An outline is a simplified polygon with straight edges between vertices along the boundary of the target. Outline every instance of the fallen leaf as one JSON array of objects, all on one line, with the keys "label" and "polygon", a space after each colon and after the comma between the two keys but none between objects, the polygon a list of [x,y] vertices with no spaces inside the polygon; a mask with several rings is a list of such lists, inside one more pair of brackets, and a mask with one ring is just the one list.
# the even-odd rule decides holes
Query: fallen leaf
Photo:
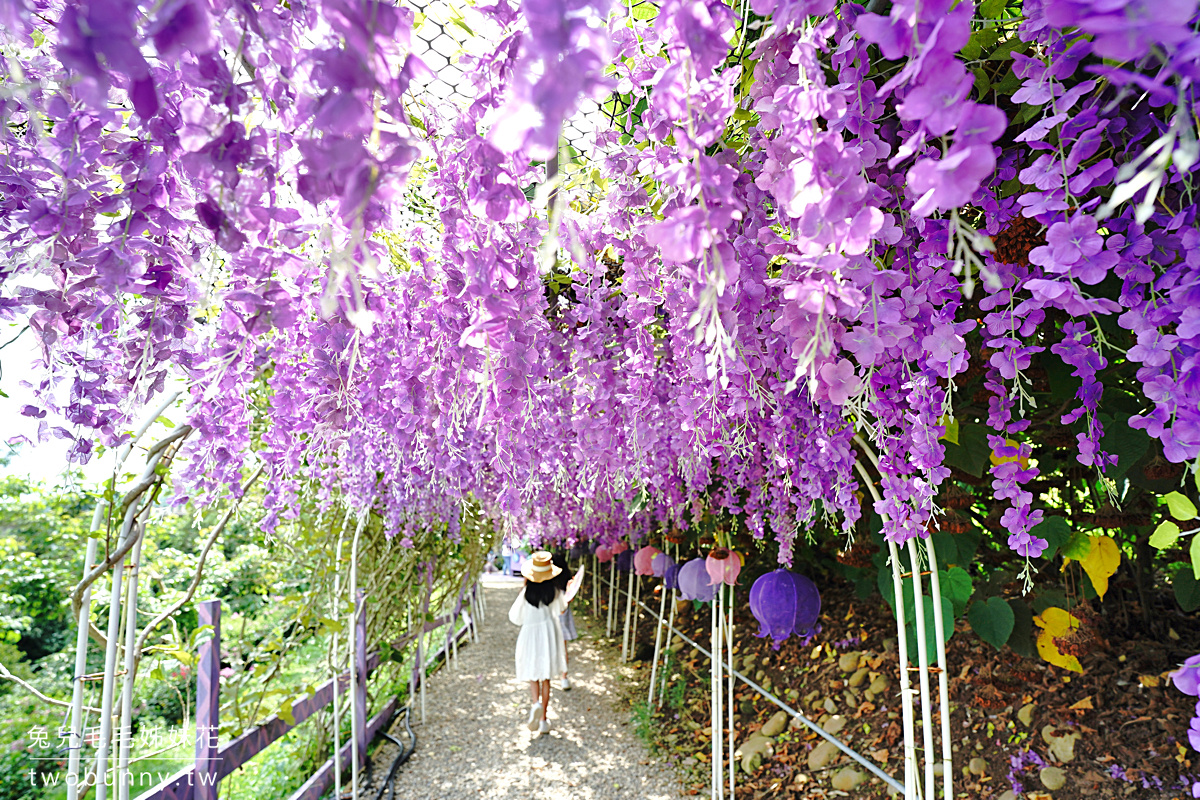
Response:
[{"label": "fallen leaf", "polygon": [[1071,710],[1079,711],[1088,710],[1093,710],[1094,708],[1091,697],[1089,696],[1069,706]]},{"label": "fallen leaf", "polygon": [[1157,688],[1160,684],[1160,677],[1153,675],[1140,675],[1138,678],[1140,684],[1146,688]]}]

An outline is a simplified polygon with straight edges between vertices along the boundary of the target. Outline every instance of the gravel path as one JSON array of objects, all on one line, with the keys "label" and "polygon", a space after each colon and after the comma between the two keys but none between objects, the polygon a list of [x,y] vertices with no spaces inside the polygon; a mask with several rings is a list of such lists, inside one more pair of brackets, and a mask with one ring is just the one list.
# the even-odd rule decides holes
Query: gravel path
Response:
[{"label": "gravel path", "polygon": [[[529,703],[528,686],[514,680],[514,652],[518,629],[507,621],[507,613],[518,592],[521,581],[486,575],[483,584],[488,610],[480,630],[481,642],[460,647],[458,669],[448,665],[428,680],[426,723],[413,726],[419,740],[415,754],[397,773],[395,797],[404,799],[469,797],[592,800],[626,798],[642,800],[669,800],[685,796],[673,769],[651,758],[631,727],[628,707],[620,702],[619,686],[631,678],[591,640],[596,629],[594,621],[582,614],[575,617],[581,638],[569,644],[572,690],[563,692],[554,680],[548,717],[552,727],[548,735],[531,734],[525,727]],[[385,776],[396,749],[386,742],[374,753],[374,774]],[[363,797],[374,798],[373,786]]]}]

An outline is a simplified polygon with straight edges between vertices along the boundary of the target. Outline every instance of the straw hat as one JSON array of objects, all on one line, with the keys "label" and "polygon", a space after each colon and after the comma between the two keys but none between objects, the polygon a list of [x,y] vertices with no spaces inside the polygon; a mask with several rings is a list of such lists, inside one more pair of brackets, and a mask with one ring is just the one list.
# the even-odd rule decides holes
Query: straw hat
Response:
[{"label": "straw hat", "polygon": [[540,551],[534,553],[529,561],[522,566],[521,573],[529,581],[538,583],[553,579],[561,573],[562,569],[552,563],[552,554],[546,551]]}]

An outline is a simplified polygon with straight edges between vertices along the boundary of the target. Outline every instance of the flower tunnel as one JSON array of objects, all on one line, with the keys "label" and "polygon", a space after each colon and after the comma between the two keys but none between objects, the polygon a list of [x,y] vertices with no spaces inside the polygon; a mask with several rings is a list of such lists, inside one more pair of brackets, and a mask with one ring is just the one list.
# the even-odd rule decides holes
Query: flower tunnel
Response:
[{"label": "flower tunnel", "polygon": [[[747,603],[773,640],[816,633],[822,597],[802,560],[818,541],[870,574],[896,617],[904,727],[904,785],[908,797],[954,796],[945,643],[963,618],[1000,648],[1015,629],[1008,595],[972,596],[972,531],[996,541],[1026,588],[1055,556],[1079,565],[1096,597],[1138,545],[1110,531],[1131,530],[1165,554],[1191,529],[1200,476],[1200,223],[1195,193],[1200,52],[1196,0],[1165,3],[777,0],[670,0],[657,4],[483,2],[465,11],[379,0],[255,4],[230,0],[15,2],[3,5],[0,318],[36,343],[37,373],[4,437],[12,446],[66,440],[72,464],[116,464],[93,529],[106,537],[70,604],[78,625],[87,586],[135,561],[151,507],[232,508],[251,488],[263,497],[257,529],[274,536],[305,514],[329,523],[320,546],[336,547],[336,594],[352,597],[376,553],[414,575],[438,555],[479,566],[489,546],[508,533],[566,548],[609,579],[713,604],[713,636],[729,645],[729,603]],[[119,485],[128,458],[150,436],[145,474]],[[114,648],[106,665],[108,712],[121,696]],[[774,561],[746,593],[752,558]],[[1085,512],[1084,533],[1066,531],[1064,519]]]}]

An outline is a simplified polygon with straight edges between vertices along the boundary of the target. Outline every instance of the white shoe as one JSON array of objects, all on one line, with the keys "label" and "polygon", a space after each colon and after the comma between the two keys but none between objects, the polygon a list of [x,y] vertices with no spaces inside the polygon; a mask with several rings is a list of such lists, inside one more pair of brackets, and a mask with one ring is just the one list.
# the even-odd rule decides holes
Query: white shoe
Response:
[{"label": "white shoe", "polygon": [[539,722],[544,722],[543,705],[539,702],[531,705],[527,726],[530,731],[538,731],[539,727]]},{"label": "white shoe", "polygon": [[549,733],[550,729],[550,725],[548,721],[544,719],[542,719],[539,726],[538,731],[540,735],[544,735]]},{"label": "white shoe", "polygon": [[561,682],[561,687],[563,691],[571,690],[571,684],[568,676],[564,675]]}]

